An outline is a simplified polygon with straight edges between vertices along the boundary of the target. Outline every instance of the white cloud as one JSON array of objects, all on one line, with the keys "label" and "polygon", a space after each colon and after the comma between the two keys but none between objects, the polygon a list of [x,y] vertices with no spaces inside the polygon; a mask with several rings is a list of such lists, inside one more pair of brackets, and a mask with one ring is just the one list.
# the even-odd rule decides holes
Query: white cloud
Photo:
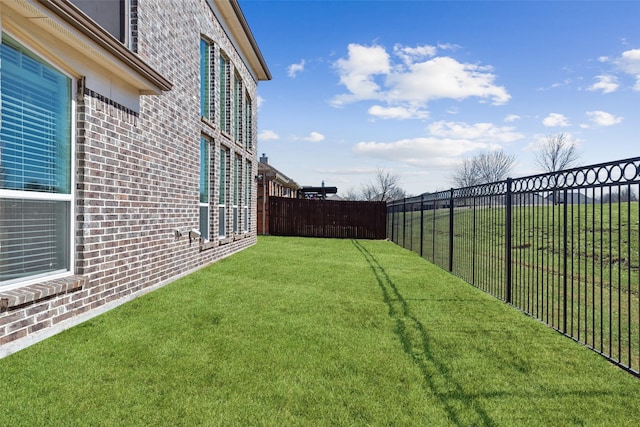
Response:
[{"label": "white cloud", "polygon": [[591,111],[586,113],[590,120],[595,124],[599,126],[611,126],[622,122],[623,118],[621,117],[616,117],[609,113],[602,111]]},{"label": "white cloud", "polygon": [[546,91],[552,89],[560,88],[561,87],[568,86],[573,83],[572,79],[565,79],[564,81],[552,83],[550,86],[546,87],[541,87],[536,90],[540,91]]},{"label": "white cloud", "polygon": [[335,107],[358,101],[382,101],[391,104],[389,108],[400,105],[417,106],[424,108],[429,101],[446,98],[460,100],[472,97],[491,100],[495,106],[509,102],[510,96],[504,87],[493,84],[496,77],[492,72],[492,68],[475,64],[461,63],[453,58],[445,56],[435,56],[436,48],[432,46],[405,47],[400,45],[394,46],[394,52],[401,61],[394,63],[385,48],[379,45],[367,46],[352,43],[348,47],[348,57],[335,61],[335,66],[340,76],[340,83],[344,85],[348,92],[335,97],[332,102]]},{"label": "white cloud", "polygon": [[352,168],[315,168],[314,171],[320,173],[324,174],[341,175],[374,175],[378,168],[372,167],[354,167]]},{"label": "white cloud", "polygon": [[353,148],[353,154],[387,161],[398,162],[411,166],[435,168],[446,168],[457,164],[461,157],[473,151],[500,148],[504,144],[524,138],[523,135],[513,131],[512,127],[497,127],[490,123],[481,123],[471,124],[460,122],[453,122],[439,121],[431,124],[428,128],[430,135],[425,137],[411,138],[389,142],[365,141],[357,143]]},{"label": "white cloud", "polygon": [[360,100],[369,99],[379,99],[380,95],[379,91],[380,87],[374,80],[374,76],[379,75],[385,75],[389,73],[391,69],[390,59],[388,54],[384,48],[376,45],[372,46],[364,46],[351,43],[348,47],[348,59],[340,59],[336,61],[335,65],[339,72],[340,76],[340,82],[349,90],[350,94],[337,97],[333,104],[339,105]]},{"label": "white cloud", "polygon": [[258,135],[258,139],[263,141],[272,140],[277,140],[281,137],[275,132],[270,130],[263,130],[265,131],[261,131]]},{"label": "white cloud", "polygon": [[462,46],[456,45],[458,44],[444,43],[438,43],[437,47],[442,50],[456,50]]},{"label": "white cloud", "polygon": [[566,127],[570,125],[568,119],[564,115],[557,113],[551,113],[543,119],[543,125],[547,127]]},{"label": "white cloud", "polygon": [[429,167],[437,167],[455,165],[460,156],[477,149],[488,148],[487,144],[460,139],[444,139],[432,137],[420,137],[422,138],[404,139],[387,143],[370,141],[357,143],[353,148],[353,152],[357,155],[399,162],[414,166]]},{"label": "white cloud", "polygon": [[291,64],[288,68],[288,76],[292,78],[296,77],[298,73],[304,71],[305,62],[304,58],[300,63],[296,64]]},{"label": "white cloud", "polygon": [[412,47],[408,47],[396,44],[393,49],[395,55],[401,58],[406,65],[412,65],[415,61],[436,56],[437,48],[433,46],[427,45]]},{"label": "white cloud", "polygon": [[471,97],[490,98],[495,105],[505,104],[510,98],[504,87],[494,85],[495,76],[489,72],[491,67],[484,67],[473,64],[465,64],[449,57],[437,57],[427,61],[413,64],[407,69],[402,72],[396,72],[389,75],[387,81],[389,88],[388,95],[390,99],[401,101],[420,102],[425,103],[432,100],[446,98],[460,100]]},{"label": "white cloud", "polygon": [[632,49],[622,53],[621,57],[617,59],[616,63],[622,70],[630,74],[636,75],[640,74],[640,49]]},{"label": "white cloud", "polygon": [[602,91],[603,94],[612,93],[618,89],[619,85],[615,76],[607,75],[600,75],[595,77],[595,79],[599,80],[587,89],[593,91]]},{"label": "white cloud", "polygon": [[619,68],[624,72],[631,75],[636,79],[636,83],[633,90],[640,91],[640,49],[631,49],[633,50],[628,50],[622,53],[622,55],[614,61]]},{"label": "white cloud", "polygon": [[405,107],[401,106],[391,107],[385,107],[378,105],[374,105],[368,109],[368,113],[373,116],[384,119],[398,119],[400,120],[418,118],[423,119],[428,117],[428,112],[415,107]]},{"label": "white cloud", "polygon": [[504,119],[505,122],[510,123],[521,119],[522,118],[518,115],[514,114],[509,114],[511,115],[507,115]]},{"label": "white cloud", "polygon": [[266,102],[265,99],[260,96],[257,96],[257,106],[259,110],[263,104]]},{"label": "white cloud", "polygon": [[524,138],[522,134],[515,132],[513,127],[497,127],[490,123],[479,123],[471,124],[460,122],[451,122],[439,121],[431,124],[428,129],[431,135],[443,138],[462,139],[474,140],[477,142],[482,142],[497,148],[496,144],[500,144],[509,143]]},{"label": "white cloud", "polygon": [[309,136],[302,138],[304,141],[313,142],[319,142],[324,140],[325,138],[325,136],[320,133],[314,131],[309,134]]}]

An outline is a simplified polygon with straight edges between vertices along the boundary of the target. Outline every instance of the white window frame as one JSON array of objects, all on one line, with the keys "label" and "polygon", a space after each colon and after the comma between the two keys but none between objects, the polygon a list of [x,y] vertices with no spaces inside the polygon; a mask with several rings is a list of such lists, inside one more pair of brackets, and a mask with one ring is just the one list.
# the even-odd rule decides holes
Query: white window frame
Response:
[{"label": "white window frame", "polygon": [[252,114],[253,110],[252,101],[247,90],[245,94],[244,119],[244,134],[243,136],[245,149],[249,151],[253,151],[253,144],[252,137],[253,133],[252,124]]},{"label": "white window frame", "polygon": [[222,239],[226,238],[227,234],[227,222],[228,224],[227,211],[228,189],[227,179],[229,171],[229,164],[230,150],[221,145],[219,153],[219,170],[218,177],[219,181],[218,214],[218,236]]},{"label": "white window frame", "polygon": [[[209,40],[202,36],[201,35],[200,44],[200,111],[200,115],[208,120],[210,120],[213,114],[211,98],[212,92],[211,90],[212,86],[212,77],[213,77],[211,60],[213,51],[212,46],[214,45]],[[203,60],[203,48],[204,46],[207,61],[204,65],[206,69],[202,70]],[[207,95],[205,100],[201,99],[204,92]],[[203,76],[207,80],[203,82]]]},{"label": "white window frame", "polygon": [[[200,186],[199,197],[199,227],[202,239],[206,240],[210,240],[210,224],[211,214],[210,203],[211,199],[210,182],[210,162],[211,142],[206,138],[202,136],[200,140],[200,175],[200,180],[202,180],[202,171],[205,174],[204,179],[206,183],[207,199],[206,201],[202,201],[200,196],[203,190]],[[205,211],[204,216],[206,220],[206,224],[203,230],[202,226],[203,222],[203,210]],[[205,152],[202,151],[203,143],[206,148]]]},{"label": "white window frame", "polygon": [[249,160],[245,160],[245,166],[243,200],[243,232],[246,233],[250,232],[249,202],[251,195],[250,188],[251,190],[250,180],[251,168],[251,164]]},{"label": "white window frame", "polygon": [[243,122],[243,98],[242,100],[243,92],[243,86],[242,81],[240,77],[237,73],[234,73],[233,80],[233,123],[234,141],[238,143],[238,144],[242,144]]},{"label": "white window frame", "polygon": [[219,67],[219,101],[220,105],[219,109],[220,113],[220,129],[224,132],[228,134],[231,132],[231,122],[230,124],[232,104],[231,95],[231,63],[228,57],[222,52],[220,52]]},{"label": "white window frame", "polygon": [[[77,80],[71,75],[56,65],[56,61],[46,53],[9,31],[5,31],[0,24],[0,44],[3,33],[7,35],[13,39],[53,69],[70,79],[70,98],[69,102],[70,114],[70,139],[69,143],[71,172],[70,177],[70,194],[36,192],[32,191],[8,190],[0,188],[0,198],[5,199],[53,201],[63,201],[69,203],[68,231],[67,235],[68,243],[68,261],[69,265],[67,271],[58,271],[34,275],[7,281],[0,285],[0,291],[7,291],[36,283],[63,278],[74,274],[75,268],[75,240],[76,224],[75,220],[76,210],[76,200],[75,196],[76,176],[74,172],[76,168],[76,116],[77,106],[76,102]],[[0,107],[1,105],[2,89],[0,85]],[[0,113],[0,127],[2,117]]]},{"label": "white window frame", "polygon": [[[112,30],[107,30],[110,34],[121,42],[126,47],[131,50],[133,49],[132,42],[132,25],[131,21],[132,11],[132,7],[131,0],[115,0],[118,2],[118,6],[122,7],[122,15],[118,18],[121,19],[117,22],[124,27],[122,35],[119,28],[118,34],[113,34]],[[86,7],[92,2],[83,0],[76,1],[72,0],[70,1],[77,7],[78,7],[106,30],[105,22],[99,22],[101,19],[100,10],[91,9]],[[107,6],[113,10],[113,5],[107,3]]]},{"label": "white window frame", "polygon": [[239,231],[239,208],[238,204],[240,195],[240,183],[241,179],[240,175],[241,171],[241,160],[240,156],[236,155],[234,157],[234,164],[232,190],[233,188],[232,201],[232,229],[234,234],[237,234]]}]

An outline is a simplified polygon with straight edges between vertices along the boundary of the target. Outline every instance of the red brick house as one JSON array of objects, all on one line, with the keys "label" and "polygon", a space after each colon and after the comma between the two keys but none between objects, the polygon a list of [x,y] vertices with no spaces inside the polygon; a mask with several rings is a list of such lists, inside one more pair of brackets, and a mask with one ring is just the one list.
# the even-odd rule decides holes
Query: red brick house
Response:
[{"label": "red brick house", "polygon": [[256,211],[258,162],[256,140],[257,84],[272,77],[236,0],[113,0],[107,3],[84,0],[3,0],[0,4],[0,29],[2,33],[0,76],[1,121],[0,132],[0,353],[1,357],[256,243]]},{"label": "red brick house", "polygon": [[268,214],[269,208],[269,197],[275,197],[298,198],[301,196],[299,192],[301,188],[296,182],[278,170],[268,163],[268,159],[263,153],[258,164],[257,187],[257,229],[259,235],[269,234],[269,218]]}]

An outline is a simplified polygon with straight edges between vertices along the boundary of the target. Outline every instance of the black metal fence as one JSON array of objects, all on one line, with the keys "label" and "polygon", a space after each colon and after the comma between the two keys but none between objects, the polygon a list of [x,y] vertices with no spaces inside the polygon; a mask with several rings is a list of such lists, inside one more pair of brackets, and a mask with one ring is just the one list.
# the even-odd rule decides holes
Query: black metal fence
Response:
[{"label": "black metal fence", "polygon": [[387,205],[387,236],[394,242],[409,249],[481,289],[541,320],[560,332],[587,346],[636,376],[640,376],[640,205],[638,198],[640,187],[640,157],[624,160],[429,194],[395,201]]}]

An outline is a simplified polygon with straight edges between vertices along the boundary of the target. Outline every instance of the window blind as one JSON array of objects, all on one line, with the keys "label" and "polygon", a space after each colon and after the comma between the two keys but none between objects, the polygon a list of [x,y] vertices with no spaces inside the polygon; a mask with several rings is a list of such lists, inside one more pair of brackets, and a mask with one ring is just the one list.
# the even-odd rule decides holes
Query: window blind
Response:
[{"label": "window blind", "polygon": [[[1,115],[0,138],[0,189],[2,193],[0,200],[0,285],[12,283],[22,278],[69,270],[70,257],[71,153],[71,80],[46,64],[10,37],[3,35],[1,49],[0,78]],[[30,192],[29,199],[24,198],[25,192]]]}]

